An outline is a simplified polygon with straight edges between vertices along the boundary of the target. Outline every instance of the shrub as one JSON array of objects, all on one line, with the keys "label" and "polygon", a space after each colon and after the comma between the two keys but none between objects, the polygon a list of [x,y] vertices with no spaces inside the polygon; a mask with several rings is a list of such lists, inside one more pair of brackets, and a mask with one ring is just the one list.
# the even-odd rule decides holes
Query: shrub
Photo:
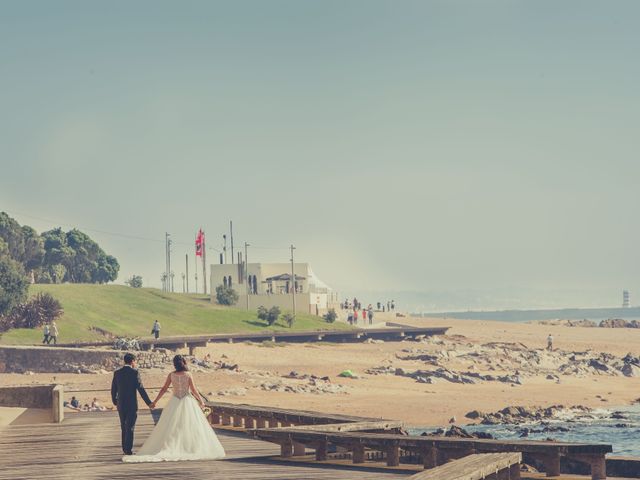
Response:
[{"label": "shrub", "polygon": [[18,305],[12,310],[9,316],[10,323],[12,328],[36,328],[47,323],[51,323],[60,317],[64,312],[61,303],[48,293],[41,292],[26,302]]},{"label": "shrub", "polygon": [[290,329],[293,325],[295,317],[290,313],[287,313],[283,315],[283,319]]},{"label": "shrub", "polygon": [[267,310],[264,306],[259,306],[257,311],[257,315],[259,319],[266,321],[269,326],[273,326],[280,316],[281,311],[279,307],[275,306]]},{"label": "shrub", "polygon": [[0,315],[9,315],[13,308],[25,300],[27,295],[28,281],[24,273],[20,264],[5,256],[0,256]]},{"label": "shrub", "polygon": [[223,305],[235,305],[239,299],[237,292],[233,288],[220,285],[216,287],[216,299],[218,304]]},{"label": "shrub", "polygon": [[143,285],[143,280],[141,276],[137,275],[133,275],[124,283],[133,288],[141,288]]},{"label": "shrub", "polygon": [[337,314],[335,310],[336,309],[330,308],[323,316],[324,320],[328,323],[333,323],[335,322],[337,318]]}]

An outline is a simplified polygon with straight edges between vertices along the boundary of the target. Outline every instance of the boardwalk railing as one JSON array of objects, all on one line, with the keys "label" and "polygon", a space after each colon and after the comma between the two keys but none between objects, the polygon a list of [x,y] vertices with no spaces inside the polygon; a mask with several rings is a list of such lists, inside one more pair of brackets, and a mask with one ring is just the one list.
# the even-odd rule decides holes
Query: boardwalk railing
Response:
[{"label": "boardwalk railing", "polygon": [[426,469],[432,469],[449,461],[481,453],[519,453],[541,462],[548,477],[560,475],[560,458],[565,457],[590,464],[592,479],[601,480],[606,478],[606,468],[605,455],[613,450],[611,445],[602,444],[541,441],[510,441],[433,436],[412,436],[403,434],[403,423],[389,420],[339,415],[330,415],[314,412],[212,402],[207,402],[212,411],[208,418],[211,424],[245,429],[252,437],[280,445],[282,457],[306,455],[306,448],[313,449],[317,461],[327,460],[330,449],[339,449],[350,453],[353,464],[365,463],[367,451],[381,452],[389,467],[398,467],[402,455],[418,456]]}]

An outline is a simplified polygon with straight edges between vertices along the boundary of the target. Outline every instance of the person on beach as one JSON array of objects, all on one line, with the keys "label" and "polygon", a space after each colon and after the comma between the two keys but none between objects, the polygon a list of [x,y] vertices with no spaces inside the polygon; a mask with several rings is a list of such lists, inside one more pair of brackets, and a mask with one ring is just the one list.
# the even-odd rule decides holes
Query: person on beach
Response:
[{"label": "person on beach", "polygon": [[44,344],[46,343],[48,344],[49,342],[50,328],[48,324],[45,324],[43,330],[43,339],[42,343]]},{"label": "person on beach", "polygon": [[356,324],[357,326],[358,320],[358,310],[356,309],[355,308],[353,314],[353,318],[354,324]]},{"label": "person on beach", "polygon": [[550,333],[547,338],[547,349],[548,351],[552,351],[553,349],[553,337]]},{"label": "person on beach", "polygon": [[347,322],[351,325],[353,325],[353,314],[350,310],[347,315]]},{"label": "person on beach", "polygon": [[155,320],[153,325],[151,333],[154,335],[155,339],[158,339],[160,334],[160,331],[161,327],[158,321],[159,320]]},{"label": "person on beach", "polygon": [[362,314],[363,322],[366,322],[367,316],[367,311],[364,307],[362,310]]},{"label": "person on beach", "polygon": [[48,339],[47,344],[50,344],[53,339],[54,346],[56,343],[57,345],[58,330],[57,326],[55,322],[52,322],[50,327],[49,330],[49,335]]},{"label": "person on beach", "polygon": [[371,326],[373,322],[373,318],[374,314],[372,306],[370,304],[368,311],[369,326],[370,324]]}]

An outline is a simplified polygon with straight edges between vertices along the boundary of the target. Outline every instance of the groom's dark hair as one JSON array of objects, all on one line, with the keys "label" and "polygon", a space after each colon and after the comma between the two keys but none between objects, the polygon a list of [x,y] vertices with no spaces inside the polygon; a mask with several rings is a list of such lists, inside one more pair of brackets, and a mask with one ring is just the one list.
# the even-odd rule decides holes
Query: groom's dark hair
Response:
[{"label": "groom's dark hair", "polygon": [[124,356],[124,363],[128,365],[130,365],[136,358],[134,354],[130,353],[126,353]]}]

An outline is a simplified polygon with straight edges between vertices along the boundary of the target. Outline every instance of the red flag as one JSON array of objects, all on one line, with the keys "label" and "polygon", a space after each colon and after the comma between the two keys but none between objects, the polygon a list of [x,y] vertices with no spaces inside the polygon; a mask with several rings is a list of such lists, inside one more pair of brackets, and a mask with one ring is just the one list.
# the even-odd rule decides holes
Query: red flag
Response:
[{"label": "red flag", "polygon": [[195,244],[196,250],[195,255],[198,256],[202,256],[203,254],[204,238],[204,232],[200,229],[196,237]]}]

